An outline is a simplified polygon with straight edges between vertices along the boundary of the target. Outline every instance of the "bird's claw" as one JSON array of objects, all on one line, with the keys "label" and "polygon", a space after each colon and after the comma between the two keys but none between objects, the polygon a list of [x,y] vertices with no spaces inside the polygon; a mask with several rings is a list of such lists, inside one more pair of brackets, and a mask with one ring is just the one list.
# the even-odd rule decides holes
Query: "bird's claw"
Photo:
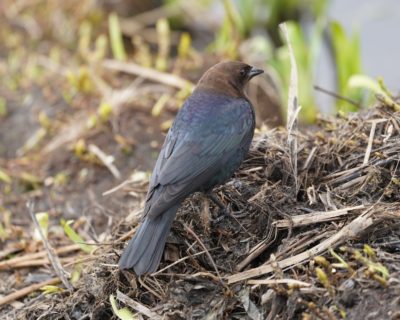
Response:
[{"label": "bird's claw", "polygon": [[212,223],[215,224],[219,223],[220,222],[226,218],[233,216],[228,208],[222,208],[224,209],[220,209],[218,217],[214,219],[212,219]]}]

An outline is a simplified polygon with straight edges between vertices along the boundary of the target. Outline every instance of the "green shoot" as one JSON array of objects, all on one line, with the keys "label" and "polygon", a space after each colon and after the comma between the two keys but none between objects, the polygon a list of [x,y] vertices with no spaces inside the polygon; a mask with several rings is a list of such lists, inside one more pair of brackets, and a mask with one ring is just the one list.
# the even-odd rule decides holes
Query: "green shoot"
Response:
[{"label": "green shoot", "polygon": [[110,295],[110,301],[112,309],[115,315],[121,320],[135,320],[139,318],[137,317],[127,308],[126,307],[118,309],[115,298],[113,295]]},{"label": "green shoot", "polygon": [[122,33],[120,27],[119,20],[117,14],[113,13],[109,15],[109,33],[111,45],[112,52],[115,59],[119,60],[124,61],[128,58],[127,57],[125,49],[123,42]]},{"label": "green shoot", "polygon": [[[332,22],[330,26],[331,30],[331,38],[336,64],[337,85],[339,94],[354,101],[361,102],[362,96],[362,91],[358,88],[349,86],[349,81],[353,75],[362,73],[361,64],[360,38],[358,33],[356,33],[351,37],[347,36],[342,26],[337,22]],[[344,100],[338,100],[337,105],[337,111],[356,111],[357,107]]]}]

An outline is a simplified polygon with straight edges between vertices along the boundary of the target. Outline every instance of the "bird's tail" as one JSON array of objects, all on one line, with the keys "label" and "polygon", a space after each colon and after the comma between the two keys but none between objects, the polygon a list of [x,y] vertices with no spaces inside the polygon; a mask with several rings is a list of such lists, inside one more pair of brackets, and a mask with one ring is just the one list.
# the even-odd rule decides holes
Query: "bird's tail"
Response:
[{"label": "bird's tail", "polygon": [[126,248],[125,248],[119,261],[119,267],[121,270],[134,268],[135,273],[139,276],[146,273],[151,273],[155,272],[160,262],[165,245],[166,239],[179,206],[180,205],[176,205],[156,217],[145,217],[134,236],[129,242]]}]

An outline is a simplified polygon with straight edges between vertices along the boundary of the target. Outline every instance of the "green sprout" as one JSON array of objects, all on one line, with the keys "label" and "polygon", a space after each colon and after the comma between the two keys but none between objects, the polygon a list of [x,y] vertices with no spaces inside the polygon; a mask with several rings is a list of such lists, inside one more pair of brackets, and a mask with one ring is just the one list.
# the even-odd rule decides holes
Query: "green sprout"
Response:
[{"label": "green sprout", "polygon": [[168,69],[170,49],[170,41],[171,43],[170,34],[170,27],[167,19],[162,18],[157,21],[156,25],[156,29],[158,34],[158,54],[156,60],[156,69],[161,71],[165,71]]},{"label": "green sprout", "polygon": [[[353,87],[349,85],[349,81],[353,75],[362,74],[361,61],[360,36],[358,32],[351,36],[347,36],[342,26],[337,22],[331,22],[330,28],[331,34],[331,40],[333,48],[336,65],[337,86],[339,94],[360,104],[364,93],[358,88]],[[337,111],[342,111],[346,112],[351,111],[357,111],[358,107],[342,99],[337,101]]]},{"label": "green sprout", "polygon": [[109,298],[113,312],[120,320],[135,320],[139,318],[131,312],[127,307],[122,308],[118,308],[114,295],[111,294]]},{"label": "green sprout", "polygon": [[71,225],[73,221],[71,220],[67,221],[63,219],[61,219],[60,223],[63,228],[65,233],[68,237],[71,240],[75,243],[78,244],[81,250],[87,253],[91,253],[94,249],[95,248],[91,245],[84,243],[84,241],[80,235],[71,227]]},{"label": "green sprout", "polygon": [[109,120],[113,112],[113,109],[110,103],[103,101],[98,108],[97,112],[100,118],[103,122],[105,122]]},{"label": "green sprout", "polygon": [[123,61],[127,60],[127,56],[124,45],[118,17],[117,14],[113,13],[109,15],[109,33],[111,45],[112,52],[115,59]]}]

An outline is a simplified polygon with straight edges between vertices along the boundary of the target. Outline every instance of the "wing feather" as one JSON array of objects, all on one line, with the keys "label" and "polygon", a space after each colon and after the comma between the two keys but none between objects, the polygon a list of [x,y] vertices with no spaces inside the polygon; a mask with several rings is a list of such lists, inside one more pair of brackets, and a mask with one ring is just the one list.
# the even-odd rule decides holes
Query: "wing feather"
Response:
[{"label": "wing feather", "polygon": [[156,216],[172,205],[182,200],[188,195],[197,190],[222,169],[225,161],[234,155],[243,145],[245,140],[249,140],[249,131],[251,139],[254,128],[254,120],[250,103],[244,99],[229,100],[225,99],[217,106],[210,106],[210,110],[206,110],[202,116],[197,114],[196,118],[190,117],[194,107],[201,109],[198,103],[194,103],[189,100],[183,107],[176,119],[167,136],[153,172],[146,204],[145,213]]}]

